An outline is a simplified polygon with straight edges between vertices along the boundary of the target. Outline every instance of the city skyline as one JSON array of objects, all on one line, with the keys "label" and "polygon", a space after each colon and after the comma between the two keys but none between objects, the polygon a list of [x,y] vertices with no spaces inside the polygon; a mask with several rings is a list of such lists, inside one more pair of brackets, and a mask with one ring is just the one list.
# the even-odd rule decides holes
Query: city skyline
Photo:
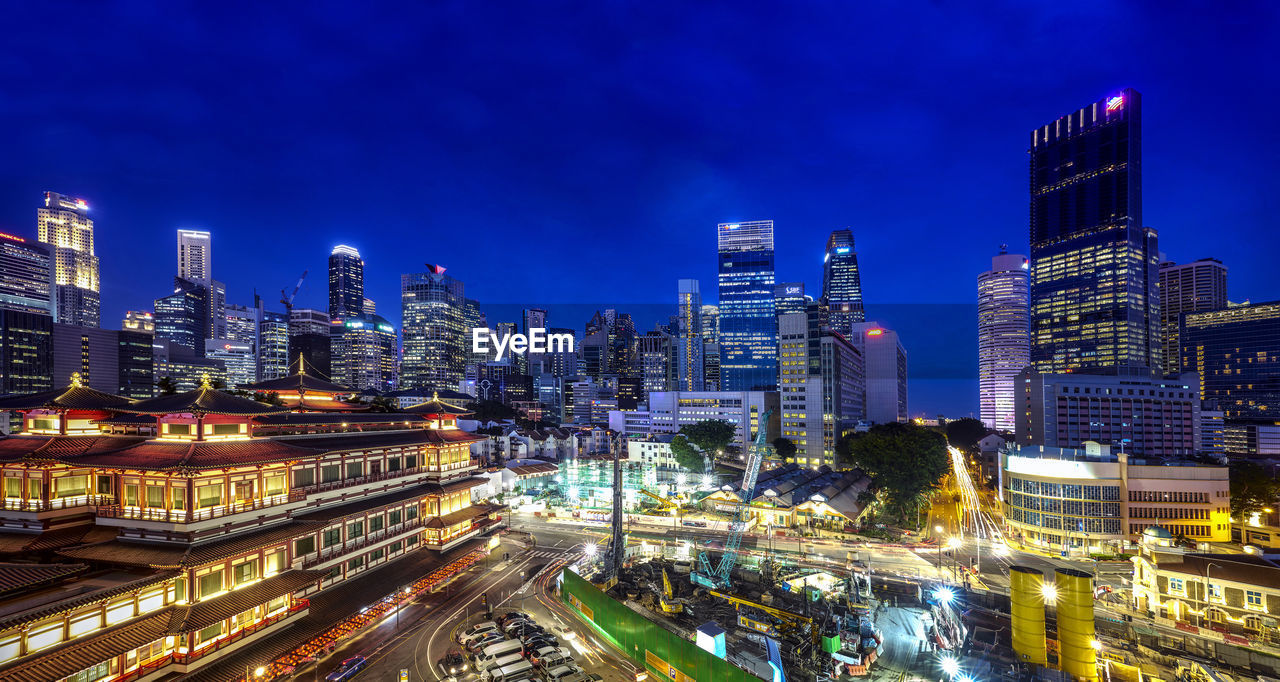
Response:
[{"label": "city skyline", "polygon": [[[124,255],[157,240],[169,251],[176,228],[208,230],[225,242],[254,241],[260,248],[219,248],[219,269],[234,301],[287,286],[304,269],[318,270],[318,251],[351,242],[381,274],[369,281],[370,297],[386,305],[398,295],[399,276],[425,260],[450,264],[480,301],[500,301],[516,290],[539,300],[581,300],[528,272],[483,278],[479,261],[465,262],[476,229],[519,243],[539,259],[554,258],[568,244],[580,256],[604,255],[606,245],[582,239],[598,224],[611,224],[618,248],[651,258],[625,269],[588,268],[564,276],[571,286],[594,282],[605,301],[665,300],[672,280],[687,276],[710,286],[715,267],[702,256],[715,241],[698,226],[765,217],[777,221],[779,278],[817,290],[823,236],[848,226],[857,236],[868,303],[970,302],[970,281],[996,243],[1024,250],[1026,131],[1078,105],[1131,85],[1146,96],[1145,215],[1172,261],[1214,257],[1232,265],[1234,290],[1257,301],[1280,298],[1252,245],[1267,241],[1274,201],[1250,189],[1275,183],[1265,149],[1276,134],[1265,120],[1274,96],[1248,84],[1263,79],[1261,47],[1278,23],[1209,17],[1192,25],[1176,13],[1107,8],[1061,17],[1053,11],[1017,7],[1016,19],[1062,22],[1043,49],[1026,49],[1026,64],[996,70],[1004,56],[1046,36],[997,22],[982,42],[949,30],[960,18],[939,7],[922,13],[912,34],[951,60],[901,53],[878,37],[838,41],[798,9],[781,11],[780,25],[818,29],[786,63],[767,68],[735,49],[734,36],[754,30],[760,20],[700,11],[724,23],[724,35],[697,49],[711,64],[687,71],[679,59],[694,49],[679,26],[636,25],[637,38],[589,65],[572,46],[551,50],[584,27],[575,23],[534,38],[514,30],[518,16],[482,41],[459,35],[431,47],[420,46],[413,26],[432,23],[432,11],[401,17],[397,31],[377,35],[423,59],[457,50],[462,66],[443,65],[433,81],[395,96],[418,102],[472,72],[477,82],[409,118],[393,113],[402,106],[358,107],[360,89],[332,117],[280,108],[291,98],[310,103],[317,81],[364,89],[384,86],[318,57],[322,45],[301,39],[288,51],[271,39],[250,42],[237,65],[296,73],[290,80],[235,76],[183,56],[210,50],[215,28],[235,24],[227,12],[207,10],[196,24],[173,21],[166,7],[153,17],[118,16],[109,7],[69,13],[70,25],[107,27],[137,20],[172,26],[132,48],[90,38],[54,48],[39,20],[4,49],[13,64],[42,64],[80,100],[153,102],[141,119],[105,104],[64,108],[61,97],[9,86],[12,123],[30,133],[15,141],[0,196],[0,231],[31,235],[31,197],[47,189],[87,198],[99,232],[107,321],[144,305],[172,276],[170,263],[140,264]],[[656,99],[633,95],[587,107],[583,96],[610,85],[590,80],[580,93],[554,88],[569,118],[542,116],[516,78],[546,79],[554,62],[574,73],[596,68],[653,84],[669,83],[669,96]],[[1076,64],[1070,78],[1043,79],[1047,65],[1057,63],[1055,41],[1113,22],[1124,22],[1149,49],[1113,52],[1103,64]],[[284,87],[256,112],[209,103],[200,92],[225,87],[232,79],[251,94]],[[727,145],[766,120],[779,121],[751,151],[779,162],[752,167]],[[912,260],[932,269],[890,288],[902,234],[919,234]],[[401,197],[432,210],[430,240],[414,232],[414,221],[375,196]],[[137,81],[123,74],[142,61],[159,70],[180,63],[190,85],[169,87],[164,72]],[[638,183],[621,194],[600,184],[616,163],[638,163]],[[231,143],[244,129],[270,131],[287,115],[291,134],[256,146]],[[903,86],[895,68],[870,66],[860,55],[885,53],[917,76],[918,87]],[[901,180],[908,169],[935,193],[939,208],[905,202],[918,186]],[[325,293],[315,277],[299,293],[299,305],[322,310]],[[733,94],[744,98],[730,127],[709,115]],[[599,136],[602,152],[561,155],[557,138],[574,145]],[[1209,221],[1234,225],[1212,246],[1194,238]],[[500,42],[526,63],[516,68],[504,50],[474,74],[477,59]],[[442,157],[449,177],[410,161],[425,152]],[[511,198],[479,208],[491,184],[510,186]],[[639,112],[656,112],[666,123],[647,133]],[[959,219],[968,239],[929,239],[955,227]],[[365,228],[371,224],[403,238],[384,243]],[[379,20],[352,8],[351,26]],[[369,54],[369,73],[384,71],[385,58]],[[461,145],[420,131],[448,129]],[[851,81],[841,63],[858,63],[861,69]],[[545,244],[526,239],[531,232],[553,235]],[[771,101],[805,102],[781,111]],[[878,128],[874,139],[855,130]],[[598,40],[619,43],[608,30]],[[73,147],[77,164],[63,163]]]}]

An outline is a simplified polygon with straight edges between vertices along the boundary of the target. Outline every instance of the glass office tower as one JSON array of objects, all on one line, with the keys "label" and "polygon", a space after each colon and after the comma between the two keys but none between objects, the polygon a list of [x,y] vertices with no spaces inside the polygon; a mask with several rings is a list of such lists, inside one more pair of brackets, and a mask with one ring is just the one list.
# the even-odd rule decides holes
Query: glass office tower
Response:
[{"label": "glass office tower", "polygon": [[739,391],[750,390],[777,390],[777,323],[774,296],[774,227],[772,219],[740,223],[722,223],[718,225],[718,261],[720,366],[722,381],[721,390]]},{"label": "glass office tower", "polygon": [[848,336],[852,324],[865,321],[865,316],[857,257],[853,234],[849,229],[832,231],[827,241],[824,255],[822,296],[828,308],[829,323],[832,330]]},{"label": "glass office tower", "polygon": [[1159,366],[1158,253],[1156,233],[1143,226],[1141,194],[1141,95],[1128,88],[1032,131],[1030,154],[1030,209],[1032,362],[1039,372],[1103,371],[1142,375]]}]

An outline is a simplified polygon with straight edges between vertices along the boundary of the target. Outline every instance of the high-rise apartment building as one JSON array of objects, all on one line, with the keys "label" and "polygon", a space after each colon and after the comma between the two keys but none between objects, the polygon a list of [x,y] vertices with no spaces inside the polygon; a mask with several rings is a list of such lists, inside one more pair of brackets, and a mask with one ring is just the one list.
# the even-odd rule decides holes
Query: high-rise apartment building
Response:
[{"label": "high-rise apartment building", "polygon": [[1183,314],[1179,335],[1182,356],[1181,365],[1185,372],[1198,372],[1200,379],[1200,392],[1204,400],[1213,400],[1228,421],[1244,419],[1275,419],[1280,409],[1280,301],[1239,305],[1219,310]]},{"label": "high-rise apartment building", "polygon": [[848,334],[852,324],[865,321],[865,316],[857,257],[853,234],[849,229],[832,231],[827,241],[824,255],[822,300],[826,303],[831,328],[838,333]]},{"label": "high-rise apartment building", "polygon": [[177,233],[177,255],[178,277],[199,284],[209,291],[209,338],[229,338],[226,326],[226,299],[225,284],[213,278],[211,234],[206,231],[179,229]]},{"label": "high-rise apartment building", "polygon": [[89,208],[84,199],[75,199],[53,192],[45,192],[44,203],[37,211],[38,241],[48,247],[52,260],[54,318],[57,323],[96,327],[100,325],[100,286],[99,261],[95,254],[93,220],[88,216]]},{"label": "high-rise apartment building", "polygon": [[722,223],[717,226],[718,240],[718,289],[720,360],[723,389],[731,391],[774,391],[777,386],[777,320],[774,299],[774,224],[772,219],[738,223]]},{"label": "high-rise apartment building", "polygon": [[[704,341],[702,319],[702,306],[699,281],[695,279],[679,279],[678,284],[678,312],[679,324],[676,349],[678,357],[678,381],[680,390],[701,390],[705,387],[704,370]],[[672,390],[668,388],[647,390]]]},{"label": "high-rise apartment building", "polygon": [[1029,279],[1027,258],[1019,254],[1007,254],[1003,246],[1000,254],[992,258],[992,268],[978,276],[978,358],[981,420],[989,427],[1009,432],[1014,431],[1017,402],[1017,377],[1030,363]]},{"label": "high-rise apartment building", "polygon": [[834,464],[836,442],[862,419],[865,399],[865,370],[860,352],[841,334],[831,332],[822,322],[822,303],[812,302],[804,312],[779,315],[779,390],[781,413],[781,435],[796,444],[797,452],[790,462],[813,468]]},{"label": "high-rise apartment building", "polygon": [[907,356],[897,333],[875,322],[853,323],[849,341],[862,355],[864,366],[865,390],[864,419],[874,423],[905,422],[908,418],[907,385]]},{"label": "high-rise apartment building", "polygon": [[344,245],[339,245],[334,247],[329,258],[328,272],[329,278],[329,315],[331,320],[364,314],[364,262],[356,248]]},{"label": "high-rise apartment building", "polygon": [[1032,362],[1040,372],[1103,371],[1142,375],[1158,367],[1161,353],[1159,338],[1158,248],[1156,232],[1142,225],[1141,96],[1136,90],[1127,89],[1033,130],[1030,142],[1030,255]]},{"label": "high-rise apartment building", "polygon": [[469,346],[464,326],[465,300],[463,283],[446,274],[445,267],[429,264],[427,272],[401,275],[402,304],[402,329],[403,353],[400,371],[400,385],[406,388],[455,388],[463,377]]},{"label": "high-rise apartment building", "polygon": [[1161,371],[1167,375],[1176,375],[1182,371],[1180,354],[1179,331],[1181,316],[1186,313],[1220,310],[1227,307],[1227,269],[1218,259],[1207,258],[1184,264],[1170,262],[1161,262],[1159,268],[1160,309],[1162,336],[1162,354]]},{"label": "high-rise apartment building", "polygon": [[173,294],[155,300],[155,336],[157,340],[170,342],[193,357],[203,357],[208,331],[209,292],[203,285],[187,280],[175,277]]}]

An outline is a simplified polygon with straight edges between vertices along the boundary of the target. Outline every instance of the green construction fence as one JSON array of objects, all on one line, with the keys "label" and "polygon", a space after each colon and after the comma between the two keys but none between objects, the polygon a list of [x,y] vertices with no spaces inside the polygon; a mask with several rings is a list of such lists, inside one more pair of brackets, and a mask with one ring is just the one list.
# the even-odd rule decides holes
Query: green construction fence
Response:
[{"label": "green construction fence", "polygon": [[561,599],[599,633],[660,679],[675,682],[760,682],[760,678],[725,661],[698,647],[692,642],[650,621],[624,604],[613,599],[571,570],[565,569],[561,575]]}]

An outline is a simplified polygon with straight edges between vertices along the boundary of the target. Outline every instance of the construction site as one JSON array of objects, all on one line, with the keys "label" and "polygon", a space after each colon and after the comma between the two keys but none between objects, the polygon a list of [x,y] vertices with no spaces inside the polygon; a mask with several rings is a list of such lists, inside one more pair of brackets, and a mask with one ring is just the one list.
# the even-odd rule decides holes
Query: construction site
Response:
[{"label": "construction site", "polygon": [[[870,574],[858,571],[852,563],[839,568],[807,566],[801,561],[741,552],[742,536],[749,526],[746,505],[742,505],[729,525],[729,532],[720,547],[677,548],[674,542],[653,552],[627,545],[621,522],[613,523],[607,549],[595,560],[565,573],[562,598],[632,658],[670,679],[728,679],[741,672],[745,679],[851,679],[870,675],[885,649],[885,636],[876,625],[877,611],[892,606],[911,611],[910,622],[897,624],[898,645],[908,647],[909,662],[931,661],[938,637],[957,637],[958,622],[944,623],[930,609],[917,586],[877,580],[874,592]],[[749,455],[742,486],[751,495],[767,448],[759,435]],[[615,463],[612,518],[623,519],[623,505],[621,464]]]}]

